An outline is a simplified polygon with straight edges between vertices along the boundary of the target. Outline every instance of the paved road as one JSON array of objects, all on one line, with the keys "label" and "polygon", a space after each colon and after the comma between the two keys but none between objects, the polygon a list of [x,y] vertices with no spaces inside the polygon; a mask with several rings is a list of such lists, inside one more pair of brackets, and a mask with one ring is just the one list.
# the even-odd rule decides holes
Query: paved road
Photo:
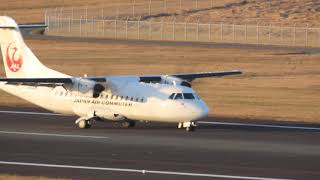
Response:
[{"label": "paved road", "polygon": [[[183,179],[261,179],[265,178],[288,179],[320,179],[320,130],[300,130],[276,128],[264,128],[241,126],[201,124],[195,133],[188,133],[183,130],[178,130],[174,124],[139,124],[135,129],[122,129],[109,123],[98,123],[92,129],[82,130],[75,127],[74,123],[75,117],[41,115],[11,114],[0,112],[0,173],[11,173],[23,175],[37,175],[53,177],[62,177],[80,179]],[[17,111],[33,111],[33,109],[13,109]],[[218,120],[222,120],[210,118],[206,121]],[[9,110],[2,107],[0,110]],[[236,121],[228,119],[229,122]],[[313,127],[318,125],[307,125]]]}]

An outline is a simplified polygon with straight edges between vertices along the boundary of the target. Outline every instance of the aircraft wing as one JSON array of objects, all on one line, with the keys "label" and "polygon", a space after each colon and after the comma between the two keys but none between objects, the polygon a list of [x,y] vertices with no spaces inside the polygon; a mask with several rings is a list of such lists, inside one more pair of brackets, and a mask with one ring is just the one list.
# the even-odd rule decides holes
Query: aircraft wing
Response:
[{"label": "aircraft wing", "polygon": [[72,79],[70,78],[0,78],[0,82],[7,82],[9,84],[28,84],[33,85],[50,84],[56,84],[56,85],[72,83]]},{"label": "aircraft wing", "polygon": [[182,74],[175,74],[170,76],[178,77],[178,78],[186,80],[191,81],[198,78],[202,78],[215,77],[220,77],[229,75],[233,75],[242,74],[242,72],[238,70],[231,70],[233,71],[228,71],[212,72],[202,72],[198,73]]},{"label": "aircraft wing", "polygon": [[[29,85],[42,86],[40,85],[46,86],[63,85],[67,84],[71,84],[76,80],[78,79],[89,80],[97,82],[106,83],[106,78],[108,77],[75,77],[71,78],[0,78],[0,82],[5,82],[9,84],[22,84]],[[179,78],[183,80],[191,81],[195,79],[201,78],[216,77],[220,77],[229,75],[233,75],[242,74],[242,72],[238,70],[232,70],[232,71],[210,72],[191,73],[187,74],[176,74],[170,75],[168,76]],[[160,82],[162,77],[166,76],[168,75],[155,75],[151,76],[128,76],[131,77],[136,77],[140,79],[140,82]]]},{"label": "aircraft wing", "polygon": [[46,86],[50,87],[66,85],[71,85],[76,81],[83,80],[87,80],[91,81],[96,82],[106,83],[106,78],[104,77],[80,78],[80,77],[78,78],[0,78],[0,82],[5,82],[8,84],[17,84],[33,86]]},{"label": "aircraft wing", "polygon": [[94,98],[99,97],[100,93],[106,89],[106,87],[105,86],[100,84],[99,82],[104,83],[106,83],[108,89],[112,91],[117,89],[113,86],[112,82],[108,82],[107,83],[106,78],[84,78],[79,77],[75,78],[0,78],[0,82],[4,82],[7,84],[19,85],[36,86],[52,87],[61,86],[65,88],[66,89],[73,90],[77,90],[81,92],[88,92],[92,90],[94,94],[92,94]]}]

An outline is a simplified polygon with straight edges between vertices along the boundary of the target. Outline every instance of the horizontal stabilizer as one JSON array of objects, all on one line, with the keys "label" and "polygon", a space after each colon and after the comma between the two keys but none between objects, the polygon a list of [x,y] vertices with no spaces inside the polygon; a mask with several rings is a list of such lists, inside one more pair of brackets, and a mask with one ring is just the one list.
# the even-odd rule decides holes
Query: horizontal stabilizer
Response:
[{"label": "horizontal stabilizer", "polygon": [[46,24],[20,24],[17,26],[21,29],[44,29],[48,27]]}]

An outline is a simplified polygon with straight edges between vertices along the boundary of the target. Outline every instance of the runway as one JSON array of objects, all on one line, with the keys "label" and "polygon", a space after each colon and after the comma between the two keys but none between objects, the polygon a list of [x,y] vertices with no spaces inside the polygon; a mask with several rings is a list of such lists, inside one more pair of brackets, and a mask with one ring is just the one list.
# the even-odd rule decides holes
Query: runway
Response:
[{"label": "runway", "polygon": [[[123,129],[109,123],[97,123],[93,128],[84,130],[77,128],[74,124],[75,117],[56,115],[49,113],[9,113],[4,111],[33,112],[39,109],[1,108],[0,117],[1,122],[0,131],[0,174],[11,174],[83,179],[231,179],[319,179],[320,175],[319,169],[320,165],[320,127],[316,125],[287,123],[265,122],[274,126],[251,126],[261,124],[260,121],[245,122],[243,123],[239,120],[210,118],[206,119],[206,123],[201,123],[196,132],[190,133],[177,129],[175,124],[140,124],[134,129]],[[300,128],[286,128],[281,126]]]}]

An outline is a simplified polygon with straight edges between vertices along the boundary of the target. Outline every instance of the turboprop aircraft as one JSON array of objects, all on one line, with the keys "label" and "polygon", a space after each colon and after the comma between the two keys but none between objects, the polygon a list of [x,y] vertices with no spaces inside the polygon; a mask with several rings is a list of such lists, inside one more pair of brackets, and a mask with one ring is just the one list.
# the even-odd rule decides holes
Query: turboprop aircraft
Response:
[{"label": "turboprop aircraft", "polygon": [[217,77],[228,75],[241,74],[239,70],[220,72],[212,72],[168,75],[132,76],[79,77],[70,76],[56,71],[44,66],[26,45],[21,35],[18,25],[12,18],[4,16],[0,16],[0,39],[3,61],[5,68],[6,78],[0,78],[0,88],[5,91],[50,111],[63,114],[74,115],[80,117],[74,122],[80,128],[90,128],[93,123],[98,120],[120,122],[123,127],[133,127],[136,121],[150,121],[177,123],[179,128],[186,128],[187,131],[194,131],[198,120],[207,116],[209,111],[206,104],[191,87],[191,81],[198,78]]}]

